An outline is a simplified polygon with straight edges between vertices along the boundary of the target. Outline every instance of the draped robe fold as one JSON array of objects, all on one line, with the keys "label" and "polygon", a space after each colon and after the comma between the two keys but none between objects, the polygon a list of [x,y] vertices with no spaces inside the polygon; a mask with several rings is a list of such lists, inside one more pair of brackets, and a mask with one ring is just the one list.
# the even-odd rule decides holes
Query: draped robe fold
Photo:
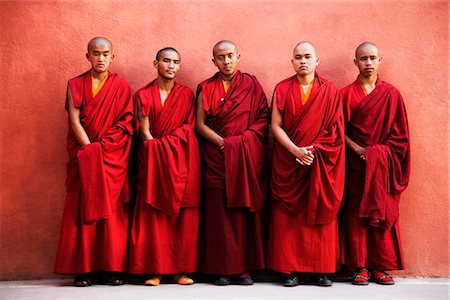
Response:
[{"label": "draped robe fold", "polygon": [[300,272],[335,272],[339,253],[337,226],[337,214],[342,201],[345,174],[344,149],[344,121],[338,87],[316,74],[309,99],[304,105],[301,100],[300,85],[296,76],[285,79],[276,86],[277,108],[283,116],[283,129],[296,145],[302,147],[313,145],[314,161],[311,166],[301,166],[293,155],[278,142],[274,140],[272,176],[271,181],[273,206],[272,206],[268,253],[268,267],[283,273]]},{"label": "draped robe fold", "polygon": [[[129,272],[136,274],[166,274],[189,273],[196,271],[198,262],[198,238],[201,173],[198,143],[194,132],[195,120],[195,100],[193,92],[188,88],[176,82],[162,106],[157,80],[150,83],[136,93],[135,101],[141,105],[134,105],[142,109],[135,114],[150,118],[150,131],[154,139],[144,141],[140,139],[138,150],[138,166],[136,206],[133,217],[130,250],[130,263]],[[140,124],[137,119],[137,132],[140,133]]]},{"label": "draped robe fold", "polygon": [[225,139],[223,152],[216,146],[202,139],[200,148],[202,159],[203,178],[205,195],[203,208],[199,270],[203,272],[214,274],[230,275],[265,268],[262,235],[261,210],[264,205],[267,193],[266,189],[267,176],[265,172],[268,123],[268,104],[261,86],[254,76],[237,71],[232,80],[227,92],[225,92],[219,73],[201,83],[198,88],[198,93],[202,92],[203,106],[206,117],[205,124]]},{"label": "draped robe fold", "polygon": [[[56,257],[55,272],[63,274],[85,273],[96,270],[124,272],[127,267],[127,253],[130,195],[128,177],[129,152],[131,144],[133,109],[131,88],[127,82],[114,73],[109,73],[107,81],[94,98],[92,94],[92,83],[90,71],[68,81],[75,107],[80,108],[80,121],[92,143],[82,146],[78,143],[70,126],[67,138],[67,149],[69,156],[67,167],[66,187],[67,191],[59,244]],[[68,109],[68,97],[66,97],[66,109]]]},{"label": "draped robe fold", "polygon": [[398,90],[391,85],[379,79],[374,90],[366,96],[361,83],[358,79],[340,91],[343,99],[346,127],[346,135],[358,144],[366,149],[366,161],[362,159],[352,151],[347,151],[347,157],[345,197],[345,205],[343,209],[343,247],[344,251],[343,262],[351,269],[357,269],[363,267],[374,268],[382,270],[395,270],[404,268],[399,229],[399,202],[401,193],[406,189],[409,180],[410,164],[409,135],[407,117],[403,100]]}]

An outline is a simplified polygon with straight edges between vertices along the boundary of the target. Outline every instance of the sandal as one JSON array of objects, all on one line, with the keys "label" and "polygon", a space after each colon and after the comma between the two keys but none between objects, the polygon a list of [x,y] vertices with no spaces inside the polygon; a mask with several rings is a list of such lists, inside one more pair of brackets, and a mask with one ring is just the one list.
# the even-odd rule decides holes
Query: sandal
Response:
[{"label": "sandal", "polygon": [[144,285],[151,286],[157,286],[159,285],[161,280],[161,276],[153,276],[151,277],[144,282],[146,284]]},{"label": "sandal", "polygon": [[392,276],[383,271],[379,271],[375,270],[372,273],[371,280],[381,285],[391,285],[395,284],[394,280]]},{"label": "sandal", "polygon": [[355,285],[368,285],[369,283],[370,275],[369,271],[365,268],[361,268],[355,273],[352,280],[352,284]]},{"label": "sandal", "polygon": [[90,286],[92,285],[92,281],[91,276],[89,273],[83,273],[78,275],[77,275],[74,281],[74,286],[79,287],[85,287]]}]

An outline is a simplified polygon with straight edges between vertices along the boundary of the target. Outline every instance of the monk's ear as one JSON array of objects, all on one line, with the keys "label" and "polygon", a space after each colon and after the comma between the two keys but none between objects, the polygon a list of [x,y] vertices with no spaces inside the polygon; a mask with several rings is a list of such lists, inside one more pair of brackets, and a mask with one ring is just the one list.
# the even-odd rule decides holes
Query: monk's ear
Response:
[{"label": "monk's ear", "polygon": [[153,63],[154,67],[157,68],[158,68],[158,64],[160,62],[158,60],[154,60]]},{"label": "monk's ear", "polygon": [[356,58],[353,60],[355,66],[359,67],[358,66],[358,62]]},{"label": "monk's ear", "polygon": [[382,57],[380,55],[379,59],[379,63],[381,63]]},{"label": "monk's ear", "polygon": [[213,64],[217,67],[217,65],[215,59],[213,58],[212,60]]},{"label": "monk's ear", "polygon": [[114,58],[114,54],[111,54],[111,62]]},{"label": "monk's ear", "polygon": [[237,54],[237,62],[239,62],[240,58],[240,54]]},{"label": "monk's ear", "polygon": [[89,62],[89,53],[86,53],[86,58]]}]

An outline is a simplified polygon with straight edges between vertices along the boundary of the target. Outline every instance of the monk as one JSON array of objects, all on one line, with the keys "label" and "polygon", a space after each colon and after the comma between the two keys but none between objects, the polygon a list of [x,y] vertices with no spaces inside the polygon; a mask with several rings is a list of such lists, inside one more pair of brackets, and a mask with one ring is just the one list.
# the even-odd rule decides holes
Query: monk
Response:
[{"label": "monk", "polygon": [[176,82],[175,79],[180,69],[181,63],[180,55],[176,49],[169,47],[158,50],[153,64],[157,71],[157,78],[138,91],[135,96],[137,125],[136,131],[139,135],[138,159],[137,194],[132,224],[129,273],[147,275],[146,285],[157,286],[161,281],[161,274],[171,274],[177,283],[183,285],[193,284],[194,280],[184,274],[197,272],[198,258],[198,239],[201,172],[198,142],[195,135],[195,98],[192,90]]},{"label": "monk", "polygon": [[344,123],[339,91],[336,85],[320,76],[315,70],[319,62],[315,46],[309,42],[304,41],[297,44],[293,51],[292,63],[296,74],[278,83],[273,96],[272,111],[272,130],[274,138],[272,175],[271,182],[273,203],[271,215],[268,249],[268,267],[285,275],[284,286],[293,287],[303,282],[322,286],[331,286],[332,282],[324,273],[335,273],[339,254],[337,216],[343,194],[345,164],[344,159]]},{"label": "monk", "polygon": [[398,270],[404,268],[399,229],[399,202],[401,193],[406,189],[409,180],[410,164],[409,135],[407,117],[404,102],[398,90],[378,77],[378,70],[381,60],[378,47],[374,43],[366,42],[356,47],[354,63],[359,68],[359,75],[354,82],[341,90],[346,127],[347,164],[345,198],[346,203],[343,208],[344,246],[344,262],[349,269],[356,270],[352,283],[356,285],[367,285],[370,280],[383,285],[394,285],[393,278],[385,270]]},{"label": "monk", "polygon": [[[67,167],[66,187],[67,191],[59,245],[56,258],[55,272],[62,274],[79,274],[75,279],[75,286],[89,286],[97,279],[106,284],[117,285],[124,284],[119,272],[125,272],[127,268],[127,250],[129,223],[129,203],[130,197],[128,176],[129,153],[131,144],[133,109],[131,88],[127,82],[115,73],[109,71],[110,65],[114,57],[113,47],[110,41],[103,37],[96,37],[89,42],[86,57],[92,69],[68,81],[66,104],[66,109],[69,115],[69,128],[67,138],[67,149],[69,156]],[[104,271],[96,275],[92,271]]]},{"label": "monk", "polygon": [[268,103],[260,84],[254,76],[238,71],[240,55],[234,42],[223,40],[214,45],[212,61],[219,71],[215,75],[199,84],[197,92],[197,130],[201,137],[200,146],[202,161],[204,192],[200,256],[199,271],[217,276],[214,282],[217,285],[227,285],[233,282],[243,285],[250,285],[254,283],[249,271],[265,269],[262,233],[261,213],[266,197],[265,155],[268,131]]}]

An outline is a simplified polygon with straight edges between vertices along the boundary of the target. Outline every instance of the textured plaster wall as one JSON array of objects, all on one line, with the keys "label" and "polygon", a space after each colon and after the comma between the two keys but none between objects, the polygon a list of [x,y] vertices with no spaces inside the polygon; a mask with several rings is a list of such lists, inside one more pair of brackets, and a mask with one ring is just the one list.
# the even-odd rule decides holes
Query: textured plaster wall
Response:
[{"label": "textured plaster wall", "polygon": [[238,44],[241,55],[241,70],[257,75],[269,98],[277,82],[293,74],[290,62],[292,48],[298,41],[308,40],[316,44],[321,60],[318,72],[342,87],[355,79],[357,71],[352,63],[354,47],[368,39],[381,46],[383,59],[380,73],[383,79],[397,86],[404,96],[409,115],[412,149],[412,169],[410,186],[403,196],[401,204],[401,230],[407,269],[395,274],[405,276],[432,276],[449,277],[449,85],[448,68],[449,58],[448,1],[419,0],[413,1],[358,1],[354,0],[284,1],[228,0],[158,1],[115,0],[109,1],[0,1],[0,57],[1,61],[0,112],[0,185],[1,216],[0,231],[0,279],[51,278],[65,194],[65,180],[67,116],[64,107],[67,80],[87,70],[90,66],[84,57],[87,40],[101,34],[113,40],[116,56],[111,69],[127,79],[135,90],[154,78],[155,72],[151,65],[155,51],[165,46],[177,47],[182,56],[182,70],[178,80],[195,90],[198,82],[213,74],[216,70],[211,62],[211,48],[219,39],[231,39]]}]

